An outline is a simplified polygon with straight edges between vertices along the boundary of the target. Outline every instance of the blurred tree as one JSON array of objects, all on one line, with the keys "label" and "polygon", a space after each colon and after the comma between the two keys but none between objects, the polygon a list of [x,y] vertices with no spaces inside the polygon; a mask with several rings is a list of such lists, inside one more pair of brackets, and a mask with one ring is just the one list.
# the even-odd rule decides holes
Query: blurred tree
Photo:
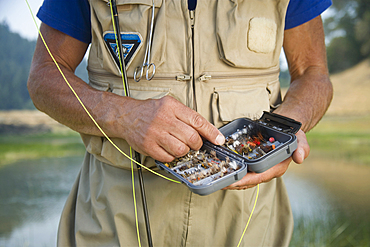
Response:
[{"label": "blurred tree", "polygon": [[329,44],[327,46],[328,60],[329,72],[334,73],[339,72],[351,67],[366,58],[370,57],[370,0],[335,0],[332,7],[334,10],[335,14],[324,20],[325,31],[330,40]]},{"label": "blurred tree", "polygon": [[[6,22],[0,23],[0,82],[0,110],[27,109],[35,109],[28,93],[27,83],[31,62],[37,41],[30,41],[21,37],[19,34],[11,32]],[[87,71],[86,69],[87,65],[85,58],[76,70],[76,75],[86,81],[88,80]]]},{"label": "blurred tree", "polygon": [[31,62],[36,42],[25,39],[18,34],[12,33],[9,29],[8,25],[4,22],[0,24],[0,80],[1,84],[0,95],[0,110],[22,109],[27,108],[33,108],[33,105],[29,96],[27,88],[27,80]]}]

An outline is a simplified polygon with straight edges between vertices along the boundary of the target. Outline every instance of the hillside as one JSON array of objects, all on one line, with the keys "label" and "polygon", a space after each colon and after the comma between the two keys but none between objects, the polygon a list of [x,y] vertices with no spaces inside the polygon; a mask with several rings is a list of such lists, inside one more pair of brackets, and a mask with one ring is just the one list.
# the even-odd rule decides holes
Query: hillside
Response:
[{"label": "hillside", "polygon": [[69,130],[68,128],[61,124],[57,122],[44,113],[37,110],[13,110],[11,111],[0,111],[0,135],[11,134],[26,134],[52,132],[64,132]]},{"label": "hillside", "polygon": [[333,100],[329,109],[327,113],[329,115],[365,115],[370,114],[370,95],[368,95],[370,92],[370,60],[368,59],[349,69],[337,74],[335,74],[330,77],[333,84],[334,90],[334,95]]},{"label": "hillside", "polygon": [[[350,116],[366,115],[370,115],[370,96],[366,94],[370,93],[370,59],[368,59],[363,61],[355,66],[342,72],[335,74],[331,75],[330,78],[334,88],[334,94],[333,99],[329,108],[326,115],[335,116],[352,115]],[[285,95],[287,88],[282,88],[282,95]]]}]

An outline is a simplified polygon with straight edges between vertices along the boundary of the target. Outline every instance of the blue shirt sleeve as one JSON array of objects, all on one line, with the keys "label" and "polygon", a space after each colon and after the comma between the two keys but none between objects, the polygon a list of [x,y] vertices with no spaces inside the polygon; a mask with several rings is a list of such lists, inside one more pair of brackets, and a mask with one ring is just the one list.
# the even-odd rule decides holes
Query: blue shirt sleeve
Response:
[{"label": "blue shirt sleeve", "polygon": [[[46,24],[83,42],[88,43],[92,42],[91,41],[90,5],[89,5],[88,0],[45,0],[38,12],[37,17]],[[288,6],[285,23],[285,29],[293,28],[311,20],[312,19],[318,16],[332,4],[331,0],[291,0]],[[195,9],[196,1],[192,1],[195,3],[190,3]]]},{"label": "blue shirt sleeve", "polygon": [[285,24],[285,29],[290,29],[296,27],[313,19],[318,16],[323,12],[329,7],[331,6],[332,2],[331,0],[290,0],[287,10]]},{"label": "blue shirt sleeve", "polygon": [[44,23],[62,32],[83,42],[87,43],[91,43],[91,33],[90,12],[90,8],[88,0],[45,0],[37,13],[37,17]]}]

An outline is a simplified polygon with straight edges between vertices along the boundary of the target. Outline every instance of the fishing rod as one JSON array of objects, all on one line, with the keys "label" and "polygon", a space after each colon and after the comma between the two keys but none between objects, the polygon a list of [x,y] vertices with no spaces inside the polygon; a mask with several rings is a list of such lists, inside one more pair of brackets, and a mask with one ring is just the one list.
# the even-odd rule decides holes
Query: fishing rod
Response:
[{"label": "fishing rod", "polygon": [[[126,70],[122,46],[122,42],[120,34],[119,20],[117,8],[116,4],[116,0],[111,0],[115,29],[118,44],[117,45],[117,52],[119,53],[119,57],[121,65],[121,72],[123,77],[124,83],[124,90],[125,96],[130,96],[129,90]],[[140,187],[142,201],[145,220],[146,225],[146,229],[148,241],[148,245],[151,247],[153,247],[153,246],[150,227],[149,216],[147,207],[145,191],[143,177],[142,173],[142,169],[140,165],[136,164],[137,168],[138,175]],[[139,163],[141,164],[141,159],[140,155],[141,154],[136,151],[134,151],[135,155],[135,160]]]}]

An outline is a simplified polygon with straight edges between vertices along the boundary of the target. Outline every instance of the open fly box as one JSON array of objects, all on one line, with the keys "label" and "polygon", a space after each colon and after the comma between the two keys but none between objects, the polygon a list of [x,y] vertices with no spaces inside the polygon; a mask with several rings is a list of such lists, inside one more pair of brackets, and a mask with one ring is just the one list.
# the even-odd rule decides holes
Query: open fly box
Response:
[{"label": "open fly box", "polygon": [[163,163],[156,161],[157,166],[178,178],[182,182],[188,186],[191,191],[200,195],[207,195],[225,187],[240,179],[247,174],[247,166],[243,158],[226,150],[217,150],[214,145],[208,142],[205,142],[199,151],[191,151],[186,155],[180,158],[175,159],[172,163]]},{"label": "open fly box", "polygon": [[295,134],[301,128],[301,123],[294,120],[274,113],[264,112],[263,116],[258,120],[252,120],[245,118],[237,119],[223,126],[219,129],[226,138],[225,146],[214,146],[215,149],[232,151],[244,159],[244,161],[248,166],[248,170],[258,173],[263,172],[291,156],[293,152],[297,147],[297,140]]},{"label": "open fly box", "polygon": [[176,159],[170,163],[163,163],[156,161],[158,167],[165,170],[173,175],[189,187],[190,190],[200,195],[207,195],[225,187],[239,180],[246,175],[248,170],[259,173],[265,171],[284,160],[290,157],[293,152],[297,147],[297,140],[295,134],[301,127],[301,123],[289,118],[269,112],[264,112],[263,116],[258,120],[253,120],[246,118],[237,119],[223,126],[219,129],[226,138],[226,143],[222,146],[218,146],[206,141],[199,151],[190,151],[187,155]]}]

